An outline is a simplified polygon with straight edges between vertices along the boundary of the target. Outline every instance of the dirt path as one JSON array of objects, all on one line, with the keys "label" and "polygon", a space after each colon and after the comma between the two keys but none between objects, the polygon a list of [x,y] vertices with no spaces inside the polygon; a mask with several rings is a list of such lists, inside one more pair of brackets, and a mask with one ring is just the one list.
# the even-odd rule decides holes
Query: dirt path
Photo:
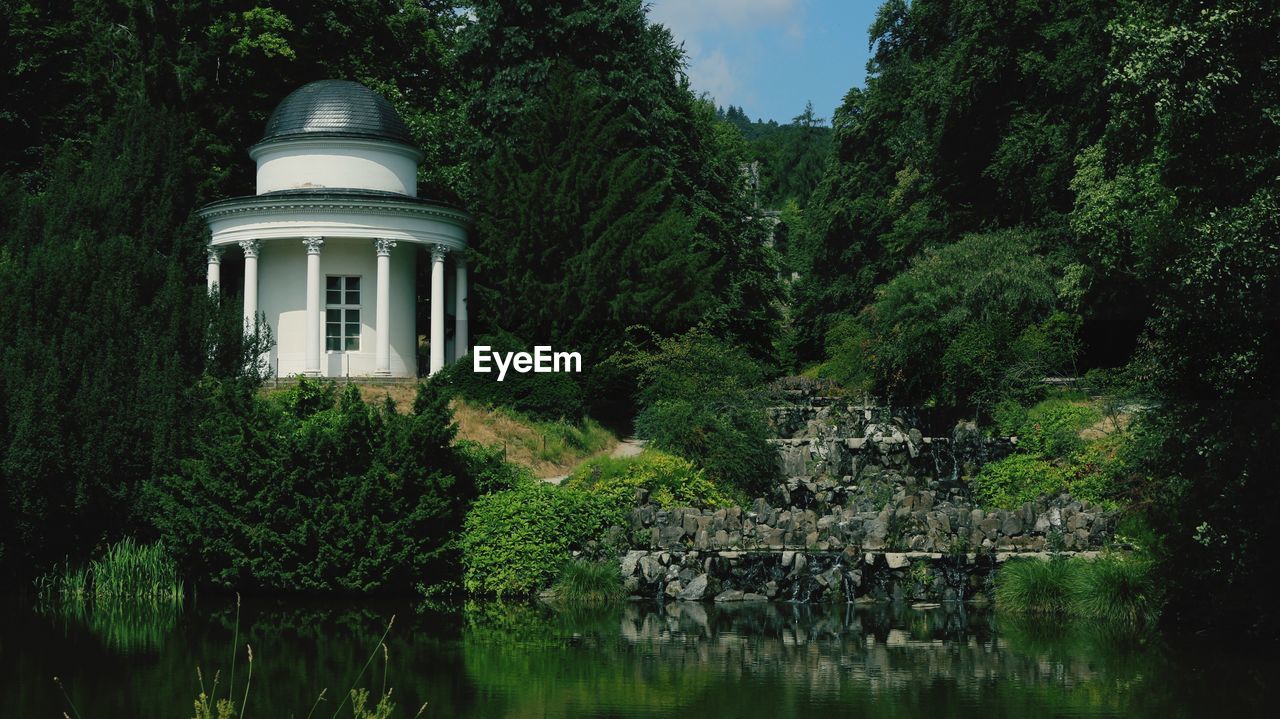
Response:
[{"label": "dirt path", "polygon": [[[647,441],[630,437],[621,439],[610,453],[610,457],[619,458],[632,457],[640,454],[643,450]],[[563,475],[561,476],[543,478],[543,481],[558,485],[569,475]]]}]

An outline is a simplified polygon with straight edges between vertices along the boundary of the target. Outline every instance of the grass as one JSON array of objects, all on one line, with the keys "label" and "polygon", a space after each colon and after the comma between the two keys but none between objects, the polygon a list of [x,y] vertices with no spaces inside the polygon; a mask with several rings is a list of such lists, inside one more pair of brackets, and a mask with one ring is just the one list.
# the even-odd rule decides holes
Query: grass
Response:
[{"label": "grass", "polygon": [[617,562],[599,562],[577,559],[567,562],[561,569],[560,574],[553,587],[557,599],[571,604],[588,605],[600,605],[620,599],[623,592],[620,570]]},{"label": "grass", "polygon": [[1124,624],[1143,625],[1153,623],[1163,603],[1163,597],[1152,575],[1150,564],[1145,560],[1131,556],[1109,555],[1098,559],[1078,574],[1073,594],[1076,614]]},{"label": "grass", "polygon": [[[565,477],[584,459],[608,453],[618,444],[616,436],[589,417],[581,423],[538,421],[503,407],[489,407],[456,397],[450,404],[458,429],[457,440],[469,440],[504,449],[508,461],[529,468],[538,478]],[[354,382],[365,402],[380,403],[389,397],[400,412],[410,412],[418,386],[412,383],[372,384]],[[261,389],[263,396],[279,395],[289,390],[285,387]]]},{"label": "grass", "polygon": [[1048,614],[1092,619],[1132,626],[1148,626],[1157,619],[1163,605],[1163,597],[1151,573],[1151,563],[1143,558],[1130,555],[1109,554],[1092,561],[1076,558],[1053,558],[1047,561],[1028,559],[1010,561],[1001,568],[996,578],[996,604],[1001,610],[1022,614]]},{"label": "grass", "polygon": [[141,544],[129,537],[107,548],[103,556],[90,562],[87,567],[74,567],[69,563],[36,579],[37,592],[41,599],[85,602],[89,600],[106,601],[146,600],[181,605],[184,594],[183,583],[178,575],[176,563],[161,542],[149,545]]},{"label": "grass", "polygon": [[533,420],[511,410],[500,407],[486,407],[460,399],[454,399],[451,403],[458,429],[457,439],[476,441],[484,445],[500,447],[505,450],[508,461],[527,467],[538,477],[545,478],[567,475],[584,459],[609,453],[619,442],[611,432],[589,418],[579,424]]},{"label": "grass", "polygon": [[1001,567],[997,576],[995,593],[997,606],[1000,610],[1033,614],[1066,614],[1071,610],[1069,589],[1073,584],[1072,575],[1077,572],[1078,562],[1054,557],[1047,561],[1031,559],[1009,561]]}]

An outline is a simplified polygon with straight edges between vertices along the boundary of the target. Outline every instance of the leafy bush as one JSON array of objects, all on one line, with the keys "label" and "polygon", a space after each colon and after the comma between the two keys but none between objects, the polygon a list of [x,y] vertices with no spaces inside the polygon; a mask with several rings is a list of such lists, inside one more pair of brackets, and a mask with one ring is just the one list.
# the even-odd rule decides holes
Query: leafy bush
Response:
[{"label": "leafy bush", "polygon": [[551,485],[540,481],[527,481],[510,489],[478,497],[467,514],[460,542],[464,570],[463,587],[470,593],[508,597],[529,595],[546,586],[569,558],[572,550],[601,535],[608,526],[622,523],[624,516],[604,498],[582,490]]},{"label": "leafy bush", "polygon": [[347,387],[335,406],[329,389],[304,380],[281,399],[262,399],[231,386],[208,379],[195,390],[201,413],[194,455],[183,460],[177,473],[161,477],[149,491],[150,513],[165,542],[195,579],[221,588],[247,590],[368,592],[406,589],[419,582],[431,585],[446,581],[455,571],[453,542],[467,504],[476,491],[465,464],[450,446],[455,433],[445,395],[432,382],[420,385],[412,414],[399,414],[389,404],[379,407],[363,403],[355,386]]},{"label": "leafy bush", "polygon": [[1062,470],[1049,462],[1029,454],[1018,453],[995,462],[984,465],[973,481],[974,497],[986,507],[1013,508],[1046,494],[1053,495],[1067,489],[1067,478]]},{"label": "leafy bush", "polygon": [[620,568],[616,561],[597,562],[581,559],[575,559],[564,564],[554,586],[557,599],[576,604],[602,604],[621,598],[623,592]]},{"label": "leafy bush", "polygon": [[734,500],[707,478],[705,472],[687,460],[656,450],[645,450],[639,456],[622,458],[602,457],[585,462],[565,481],[564,486],[583,489],[605,499],[610,505],[625,513],[633,506],[636,489],[647,489],[652,500],[661,506],[711,507],[730,506]]},{"label": "leafy bush", "polygon": [[699,329],[667,339],[652,338],[652,346],[645,350],[632,343],[619,361],[636,373],[639,389],[636,397],[641,410],[635,421],[636,434],[650,439],[651,446],[686,458],[705,470],[708,477],[719,485],[762,495],[777,476],[776,453],[767,441],[769,435],[763,410],[767,398],[764,369],[742,350]]},{"label": "leafy bush", "polygon": [[463,440],[456,443],[453,448],[461,462],[464,474],[470,477],[475,486],[477,494],[486,494],[510,489],[524,482],[534,480],[533,475],[527,468],[505,461],[504,452],[499,448],[486,446],[478,442]]},{"label": "leafy bush", "polygon": [[[585,414],[585,402],[581,387],[574,375],[565,373],[518,373],[509,369],[500,382],[495,364],[490,362],[490,372],[475,372],[470,354],[454,364],[447,366],[438,376],[440,382],[465,398],[477,402],[510,408],[536,419],[544,420],[579,419]],[[510,352],[531,351],[530,347],[512,335],[504,333],[478,337],[472,346],[490,346],[494,352]]]},{"label": "leafy bush", "polygon": [[1020,448],[1048,458],[1063,458],[1083,447],[1083,441],[1080,437],[1080,431],[1102,420],[1102,414],[1091,405],[1057,398],[1043,401],[1030,408],[1020,423],[1011,433],[1018,437]]},{"label": "leafy bush", "polygon": [[826,375],[861,385],[872,378],[875,389],[900,402],[936,402],[989,408],[1009,393],[1011,379],[1021,385],[1041,379],[1019,369],[1027,362],[1044,354],[1037,349],[1059,339],[1060,334],[1050,327],[1033,339],[1026,330],[1048,320],[1055,307],[1055,283],[1048,264],[1035,250],[1035,238],[1016,230],[969,235],[937,250],[925,250],[908,268],[878,289],[875,302],[853,318],[842,319],[827,336]]},{"label": "leafy bush", "polygon": [[1094,405],[1059,397],[1045,400],[1028,409],[1010,400],[997,405],[994,415],[997,433],[1019,436],[1019,452],[1000,461],[986,465],[975,479],[975,494],[979,501],[991,506],[1011,508],[1044,494],[1055,494],[1066,491],[1077,498],[1111,506],[1122,495],[1129,464],[1125,458],[1128,437],[1117,432],[1086,442],[1080,432],[1102,420],[1101,412]]},{"label": "leafy bush", "polygon": [[845,315],[834,321],[825,338],[825,359],[812,373],[817,377],[833,380],[848,390],[870,392],[874,386],[875,347],[873,334],[867,326],[856,317]]}]

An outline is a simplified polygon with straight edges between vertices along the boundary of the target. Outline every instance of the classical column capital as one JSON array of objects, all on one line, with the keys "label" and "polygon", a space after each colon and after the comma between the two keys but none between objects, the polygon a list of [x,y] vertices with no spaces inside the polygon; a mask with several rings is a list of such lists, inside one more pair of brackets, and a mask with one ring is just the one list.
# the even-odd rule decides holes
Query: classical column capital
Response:
[{"label": "classical column capital", "polygon": [[258,256],[261,244],[260,240],[245,240],[238,243],[242,249],[246,258],[255,258]]},{"label": "classical column capital", "polygon": [[377,256],[389,256],[392,250],[397,244],[396,240],[382,238],[378,238],[373,241]]},{"label": "classical column capital", "polygon": [[449,247],[442,244],[434,244],[431,247],[432,260],[437,262],[442,261],[449,252]]},{"label": "classical column capital", "polygon": [[458,250],[453,252],[455,266],[462,268],[467,267],[468,256],[467,252],[463,250]]},{"label": "classical column capital", "polygon": [[306,248],[307,254],[319,254],[324,243],[324,239],[321,237],[306,237],[302,239]]},{"label": "classical column capital", "polygon": [[220,264],[221,258],[225,251],[225,247],[213,246],[206,246],[208,261],[209,264]]}]

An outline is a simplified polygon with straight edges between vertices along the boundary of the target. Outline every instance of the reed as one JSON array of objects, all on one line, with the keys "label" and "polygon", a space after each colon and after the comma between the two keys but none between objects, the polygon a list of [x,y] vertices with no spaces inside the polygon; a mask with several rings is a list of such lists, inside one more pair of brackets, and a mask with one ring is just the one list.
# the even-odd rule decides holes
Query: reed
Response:
[{"label": "reed", "polygon": [[616,562],[596,562],[579,559],[566,562],[561,569],[560,574],[553,587],[557,599],[569,603],[590,605],[603,604],[619,599],[623,593],[620,569]]},{"label": "reed", "polygon": [[175,562],[161,542],[149,545],[141,544],[129,537],[107,548],[102,557],[92,560],[87,567],[74,567],[68,562],[40,576],[35,583],[38,595],[43,601],[57,600],[83,603],[92,600],[100,602],[112,602],[140,600],[181,605],[184,594],[184,587]]},{"label": "reed", "polygon": [[1042,614],[1068,614],[1072,607],[1071,589],[1074,585],[1073,575],[1078,569],[1078,562],[1061,558],[1053,558],[1047,561],[1035,559],[1023,559],[1006,562],[997,575],[995,594],[997,607],[1002,610],[1021,613]]},{"label": "reed", "polygon": [[1045,561],[1026,559],[1007,562],[996,576],[996,604],[1001,610],[1020,614],[1052,614],[1097,620],[1119,625],[1144,626],[1154,623],[1161,611],[1164,599],[1154,578],[1150,561],[1142,557],[1127,555],[1106,555],[1090,561],[1079,558],[1055,558]]},{"label": "reed", "polygon": [[1159,615],[1163,602],[1163,594],[1153,576],[1150,562],[1138,557],[1110,555],[1089,563],[1073,577],[1072,597],[1074,614],[1120,624],[1143,626],[1153,624]]}]

